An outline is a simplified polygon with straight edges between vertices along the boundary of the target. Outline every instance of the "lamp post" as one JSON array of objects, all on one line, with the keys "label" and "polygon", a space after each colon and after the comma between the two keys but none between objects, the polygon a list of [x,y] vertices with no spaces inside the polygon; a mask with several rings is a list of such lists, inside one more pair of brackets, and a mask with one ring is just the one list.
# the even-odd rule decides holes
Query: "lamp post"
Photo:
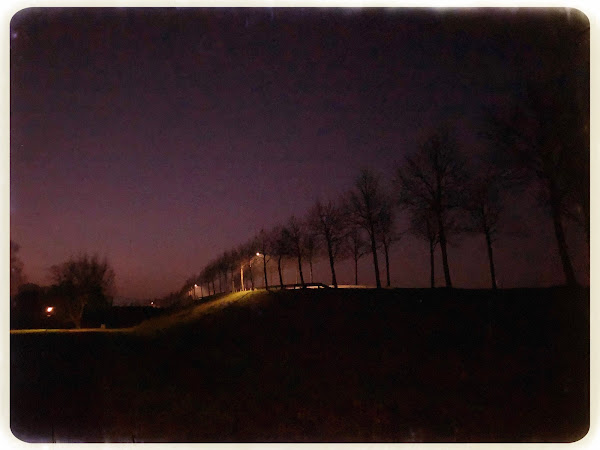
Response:
[{"label": "lamp post", "polygon": [[[248,262],[243,262],[240,267],[240,281],[241,291],[245,291],[244,280],[243,269],[246,264],[248,264],[251,271],[252,263],[254,256],[247,261]],[[257,255],[259,255],[258,252]]]},{"label": "lamp post", "polygon": [[263,258],[263,265],[264,275],[265,289],[268,290],[269,290],[267,275],[266,260],[266,259],[265,255],[259,252],[258,251],[255,255]]},{"label": "lamp post", "polygon": [[243,275],[243,271],[244,263],[242,263],[240,269],[240,289],[241,291],[245,291]]}]

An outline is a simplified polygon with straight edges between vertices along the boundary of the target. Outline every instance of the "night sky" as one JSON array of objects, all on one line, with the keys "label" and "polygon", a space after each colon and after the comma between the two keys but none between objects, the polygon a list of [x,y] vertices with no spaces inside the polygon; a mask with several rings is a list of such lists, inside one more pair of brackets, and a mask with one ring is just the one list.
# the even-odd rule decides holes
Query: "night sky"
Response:
[{"label": "night sky", "polygon": [[[268,229],[295,215],[303,216],[317,199],[334,198],[351,188],[361,168],[373,168],[389,186],[397,166],[423,139],[444,124],[454,129],[465,156],[477,160],[491,145],[480,136],[485,108],[502,108],[520,97],[526,77],[544,70],[543,53],[537,50],[548,30],[548,9],[534,12],[521,10],[297,9],[28,9],[17,14],[11,22],[10,235],[21,247],[20,255],[29,282],[49,284],[49,267],[85,251],[105,256],[115,269],[118,297],[142,299],[160,297],[183,286],[184,281],[221,253],[250,239],[261,227]],[[564,282],[550,218],[538,206],[533,190],[508,194],[500,237],[495,245],[497,274],[500,287],[556,285]],[[450,269],[455,287],[487,287],[491,284],[483,236],[461,236],[449,248]],[[407,235],[393,247],[391,266],[392,284],[401,287],[428,286],[428,244]],[[567,223],[569,249],[580,283],[589,284],[589,254],[583,232]],[[360,260],[359,283],[375,283],[369,256]],[[338,263],[338,280],[343,284],[354,281],[350,260]],[[327,262],[320,262],[316,278],[329,282]],[[439,253],[436,270],[438,286],[444,284]],[[290,262],[287,279],[294,281]]]}]

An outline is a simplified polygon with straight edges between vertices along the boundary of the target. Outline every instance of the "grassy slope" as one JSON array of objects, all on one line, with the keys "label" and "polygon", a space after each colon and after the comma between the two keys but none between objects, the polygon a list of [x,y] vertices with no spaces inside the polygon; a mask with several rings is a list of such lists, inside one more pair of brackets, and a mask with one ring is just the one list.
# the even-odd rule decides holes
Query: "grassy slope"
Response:
[{"label": "grassy slope", "polygon": [[172,316],[155,318],[127,331],[103,333],[36,333],[11,335],[11,426],[16,435],[28,441],[120,441],[124,442],[335,441],[570,441],[584,435],[588,422],[589,290],[537,289],[500,291],[428,290],[323,290],[238,293],[180,311]]}]

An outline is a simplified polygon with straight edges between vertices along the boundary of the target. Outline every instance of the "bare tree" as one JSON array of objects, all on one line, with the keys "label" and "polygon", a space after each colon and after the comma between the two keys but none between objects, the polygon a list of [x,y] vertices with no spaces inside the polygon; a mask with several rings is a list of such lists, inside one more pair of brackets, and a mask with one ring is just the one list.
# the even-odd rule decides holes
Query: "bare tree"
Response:
[{"label": "bare tree", "polygon": [[347,233],[347,241],[349,249],[349,252],[353,259],[354,265],[355,283],[353,284],[358,285],[358,260],[363,256],[368,253],[368,243],[364,239],[362,233],[362,229],[356,225],[350,227]]},{"label": "bare tree", "polygon": [[226,255],[221,255],[217,261],[217,267],[219,279],[219,292],[226,292],[227,281],[228,265],[225,258]]},{"label": "bare tree", "polygon": [[403,166],[397,169],[396,180],[400,204],[416,210],[430,210],[436,218],[446,287],[452,287],[447,251],[447,224],[444,220],[448,218],[450,211],[461,204],[462,187],[464,182],[463,166],[464,162],[458,151],[458,147],[454,139],[447,130],[441,130],[423,143],[412,157],[406,157]]},{"label": "bare tree", "polygon": [[255,238],[254,243],[256,244],[257,256],[261,257],[263,261],[263,265],[264,279],[265,289],[269,290],[268,280],[267,273],[267,264],[271,257],[271,240],[269,234],[263,229],[261,229]]},{"label": "bare tree", "polygon": [[26,278],[24,274],[23,267],[24,267],[23,263],[19,257],[18,254],[20,247],[17,243],[10,239],[10,294],[11,296],[17,293],[21,285],[26,284]]},{"label": "bare tree", "polygon": [[338,285],[335,270],[335,264],[336,260],[343,250],[344,241],[347,225],[344,208],[336,203],[329,201],[325,204],[317,201],[308,214],[308,224],[313,233],[325,242],[332,278],[332,284],[336,289]]},{"label": "bare tree", "polygon": [[305,286],[302,267],[302,258],[304,253],[304,249],[303,245],[305,233],[305,227],[303,223],[294,216],[291,216],[283,230],[284,238],[289,244],[290,255],[296,258],[297,261],[300,279],[302,286]]},{"label": "bare tree", "polygon": [[226,253],[226,262],[230,273],[231,287],[231,292],[235,292],[236,290],[235,286],[236,274],[239,268],[240,264],[240,256],[237,251],[237,249],[232,249]]},{"label": "bare tree", "polygon": [[434,254],[435,248],[439,242],[439,237],[437,219],[431,210],[427,209],[416,209],[411,211],[411,225],[410,232],[416,236],[427,241],[429,245],[430,269],[430,282],[431,288],[435,288],[435,269]]},{"label": "bare tree", "polygon": [[498,154],[512,156],[511,163],[536,183],[540,191],[540,201],[547,209],[551,218],[565,278],[567,285],[576,285],[577,281],[567,246],[564,227],[564,219],[573,219],[583,226],[589,243],[590,216],[589,211],[590,148],[589,135],[589,74],[589,24],[585,18],[554,15],[545,25],[544,39],[537,42],[535,50],[539,60],[536,71],[526,75],[526,95],[516,100],[511,111],[496,111],[488,116],[485,133],[496,145]]},{"label": "bare tree", "polygon": [[498,224],[500,215],[502,208],[500,196],[500,189],[503,183],[501,175],[496,171],[490,168],[484,170],[480,169],[476,171],[481,175],[471,177],[471,182],[467,184],[467,193],[464,207],[468,214],[466,217],[467,221],[464,227],[466,232],[477,233],[482,233],[485,238],[488,255],[492,288],[497,290],[497,285],[495,267],[493,255],[493,244],[496,239],[498,232]]},{"label": "bare tree", "polygon": [[308,229],[306,232],[304,242],[304,247],[307,261],[308,259],[310,274],[310,283],[313,283],[313,262],[317,255],[317,237],[312,229]]},{"label": "bare tree", "polygon": [[380,180],[378,176],[369,170],[363,169],[356,181],[355,190],[350,192],[349,197],[349,204],[352,221],[367,232],[370,242],[377,288],[381,288],[377,250],[378,231],[382,217],[382,211],[385,207],[385,199],[383,191],[380,184]]},{"label": "bare tree", "polygon": [[[216,279],[219,278],[219,273],[218,262],[217,260],[213,260],[205,267],[201,274],[202,279],[207,283],[209,295],[213,295],[216,294]],[[212,294],[211,291],[211,284],[212,286]]]},{"label": "bare tree", "polygon": [[389,258],[389,253],[390,247],[400,239],[401,235],[396,229],[395,218],[392,201],[390,197],[386,195],[382,207],[377,231],[378,231],[379,240],[384,249],[384,253],[386,266],[386,278],[387,288],[391,285],[390,279]]},{"label": "bare tree", "polygon": [[114,272],[106,260],[100,261],[96,255],[90,257],[85,254],[76,258],[72,258],[61,264],[52,266],[50,270],[54,282],[60,289],[65,298],[65,304],[66,312],[77,328],[81,328],[81,322],[84,310],[87,305],[93,308],[106,308],[112,304],[112,297],[114,290]]},{"label": "bare tree", "polygon": [[[209,288],[209,294],[211,294],[212,295],[216,294],[215,280],[217,276],[217,272],[215,263],[211,262],[204,270],[205,278]],[[211,293],[211,284],[212,286],[212,294]]]},{"label": "bare tree", "polygon": [[239,267],[235,269],[240,269],[240,282],[241,290],[246,290],[245,284],[245,280],[250,279],[252,289],[254,289],[254,283],[252,269],[252,264],[256,255],[256,245],[252,242],[254,241],[250,241],[241,245],[237,248],[238,260]]},{"label": "bare tree", "polygon": [[277,266],[280,284],[282,290],[284,285],[282,272],[284,259],[288,257],[292,254],[291,244],[289,238],[289,237],[282,226],[276,226],[272,231],[271,241],[272,239],[272,255],[277,261]]}]

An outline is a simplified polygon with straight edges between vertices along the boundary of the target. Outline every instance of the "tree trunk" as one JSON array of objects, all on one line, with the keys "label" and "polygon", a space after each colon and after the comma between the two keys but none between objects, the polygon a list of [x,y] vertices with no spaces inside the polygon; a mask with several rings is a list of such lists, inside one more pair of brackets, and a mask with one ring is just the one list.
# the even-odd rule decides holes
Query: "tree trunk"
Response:
[{"label": "tree trunk", "polygon": [[334,261],[333,252],[331,245],[331,241],[327,239],[327,246],[328,254],[332,276],[332,283],[335,289],[338,287],[334,265]]},{"label": "tree trunk", "polygon": [[358,285],[358,275],[357,277],[358,270],[357,266],[358,258],[355,254],[354,260],[355,276],[355,285]]},{"label": "tree trunk", "polygon": [[263,252],[263,265],[264,275],[265,289],[268,290],[269,290],[267,275],[266,258],[266,256]]},{"label": "tree trunk", "polygon": [[386,268],[386,277],[387,287],[390,287],[391,283],[390,282],[389,260],[389,251],[388,246],[384,241],[384,249]]},{"label": "tree trunk", "polygon": [[559,201],[556,195],[551,187],[551,210],[555,233],[559,252],[567,285],[570,286],[575,286],[577,283],[574,271],[568,252],[566,240],[563,227]]},{"label": "tree trunk", "polygon": [[492,285],[492,289],[497,289],[497,285],[493,258],[493,254],[492,243],[490,233],[487,227],[484,231],[487,246],[491,277]]},{"label": "tree trunk", "polygon": [[429,242],[430,260],[430,276],[431,288],[435,288],[435,283],[434,262],[434,250],[435,248],[434,243],[431,239]]},{"label": "tree trunk", "polygon": [[381,288],[381,284],[379,272],[378,260],[376,247],[375,234],[373,227],[371,227],[371,231],[370,235],[371,241],[371,249],[373,257],[374,270],[375,272],[376,286],[377,288]]},{"label": "tree trunk", "polygon": [[278,259],[278,271],[280,283],[280,289],[283,289],[283,282],[281,266],[281,256],[279,256]]},{"label": "tree trunk", "polygon": [[309,259],[310,273],[310,282],[312,285],[313,281],[313,269],[312,258]]},{"label": "tree trunk", "polygon": [[305,286],[304,277],[303,279],[302,265],[300,252],[298,252],[298,266],[300,278],[301,283],[303,287]]},{"label": "tree trunk", "polygon": [[249,269],[251,285],[252,290],[254,290],[255,289],[253,277],[252,266],[250,265]]},{"label": "tree trunk", "polygon": [[446,285],[446,287],[451,288],[452,284],[450,275],[447,255],[446,240],[443,224],[442,218],[440,213],[437,213],[438,222],[439,230],[439,238],[440,246],[442,253],[442,257],[443,267]]}]

